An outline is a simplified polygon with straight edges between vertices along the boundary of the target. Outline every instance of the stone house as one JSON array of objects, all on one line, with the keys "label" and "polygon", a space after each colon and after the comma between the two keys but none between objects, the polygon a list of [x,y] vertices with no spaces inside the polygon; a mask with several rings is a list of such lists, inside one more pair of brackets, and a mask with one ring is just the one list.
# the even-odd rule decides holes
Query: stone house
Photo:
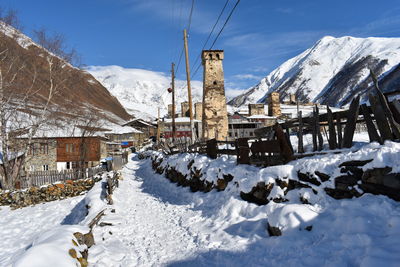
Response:
[{"label": "stone house", "polygon": [[[35,171],[51,171],[77,168],[82,160],[86,167],[92,167],[98,165],[101,159],[107,157],[106,139],[98,136],[94,136],[92,137],[57,137],[35,138],[31,139],[31,144],[27,149],[23,170],[27,173]],[[19,146],[24,146],[24,142],[28,141],[25,139],[18,139]]]}]

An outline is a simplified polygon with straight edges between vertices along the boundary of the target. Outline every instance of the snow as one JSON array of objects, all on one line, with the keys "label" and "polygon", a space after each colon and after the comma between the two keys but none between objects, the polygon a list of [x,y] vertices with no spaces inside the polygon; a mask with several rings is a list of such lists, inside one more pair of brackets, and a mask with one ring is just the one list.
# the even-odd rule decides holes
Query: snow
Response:
[{"label": "snow", "polygon": [[[167,92],[167,88],[171,87],[171,79],[169,74],[142,69],[126,68],[114,65],[112,66],[89,66],[86,70],[91,74],[118,99],[128,112],[139,118],[146,120],[157,117],[158,108],[161,108],[161,116],[167,114],[167,107],[171,102],[171,94]],[[181,102],[188,101],[186,83],[186,81],[176,79],[175,89],[175,99],[178,111]],[[202,82],[198,81],[191,81],[193,103],[202,102]]]},{"label": "snow", "polygon": [[[398,248],[400,244],[400,204],[386,197],[366,194],[359,198],[346,200],[336,200],[326,196],[320,192],[311,204],[304,205],[294,198],[286,203],[270,203],[261,207],[241,200],[239,196],[244,176],[254,184],[261,179],[275,179],[276,175],[292,177],[301,166],[326,172],[332,162],[355,159],[373,158],[376,165],[384,159],[397,160],[395,154],[400,151],[400,144],[389,142],[382,146],[375,144],[367,145],[358,151],[300,160],[296,164],[289,167],[273,167],[261,169],[245,165],[234,167],[234,160],[226,157],[216,159],[217,164],[203,156],[194,154],[174,155],[167,160],[169,165],[177,164],[177,169],[187,173],[187,163],[195,158],[195,165],[205,168],[207,179],[213,180],[221,172],[228,171],[236,176],[223,192],[195,193],[168,181],[165,177],[154,173],[150,160],[139,161],[134,155],[122,171],[124,179],[114,193],[115,213],[108,212],[102,220],[114,224],[110,226],[95,228],[96,245],[89,250],[89,263],[94,266],[294,266],[397,266],[400,259]],[[266,230],[267,223],[273,224],[283,229],[283,235],[279,237],[269,237]],[[292,194],[300,194],[307,198],[311,198],[310,189],[291,190]],[[380,153],[387,156],[375,158]],[[385,163],[395,165],[394,161]],[[220,166],[220,172],[215,166]],[[310,225],[311,231],[306,230]]]},{"label": "snow", "polygon": [[9,266],[31,247],[32,243],[36,242],[35,240],[40,237],[50,229],[61,227],[72,223],[71,218],[71,211],[78,205],[82,205],[82,209],[84,207],[81,203],[83,196],[79,196],[63,200],[50,202],[15,210],[10,210],[10,208],[6,206],[0,206],[0,237],[0,266]]},{"label": "snow", "polygon": [[[286,83],[290,83],[290,79],[296,76],[299,78],[285,90],[285,94],[289,94],[298,92],[307,96],[311,102],[317,102],[320,96],[322,95],[334,76],[341,71],[346,64],[359,60],[368,56],[372,56],[383,60],[387,60],[387,64],[383,66],[383,74],[397,65],[400,61],[400,38],[358,38],[347,36],[336,38],[330,36],[326,36],[320,40],[312,47],[308,49],[299,55],[285,62],[260,81],[259,84],[249,89],[244,93],[236,98],[240,99],[245,98],[241,106],[251,103],[263,103],[268,94],[277,90]],[[337,104],[346,97],[351,94],[353,89],[369,75],[369,70],[365,69],[360,73],[360,77],[354,78],[355,84],[348,84]]]}]

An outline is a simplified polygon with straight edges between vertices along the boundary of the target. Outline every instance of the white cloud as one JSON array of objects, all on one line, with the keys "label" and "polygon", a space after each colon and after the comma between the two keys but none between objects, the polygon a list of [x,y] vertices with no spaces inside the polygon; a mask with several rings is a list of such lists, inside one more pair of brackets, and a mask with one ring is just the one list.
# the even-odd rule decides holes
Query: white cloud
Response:
[{"label": "white cloud", "polygon": [[233,78],[240,80],[259,80],[263,78],[261,76],[257,76],[252,74],[236,74],[238,75],[234,75]]}]

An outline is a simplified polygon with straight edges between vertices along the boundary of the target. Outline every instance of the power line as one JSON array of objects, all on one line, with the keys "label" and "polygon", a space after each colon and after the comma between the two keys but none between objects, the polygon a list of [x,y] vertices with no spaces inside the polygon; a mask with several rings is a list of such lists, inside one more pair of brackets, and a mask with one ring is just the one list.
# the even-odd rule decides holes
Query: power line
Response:
[{"label": "power line", "polygon": [[[224,23],[222,27],[218,33],[211,46],[209,49],[210,50],[211,50],[220,36],[225,27],[229,21],[234,11],[238,5],[240,1],[241,0],[237,0],[236,4],[234,6],[230,12]],[[214,26],[212,31],[213,31],[219,20],[223,12],[224,11],[229,0],[227,0],[219,16],[215,25]],[[193,73],[191,78],[195,77],[201,65],[202,64],[198,64],[198,65],[194,72]],[[203,51],[205,47],[205,46],[208,41],[208,38],[205,44],[202,49]],[[197,62],[200,57],[198,57],[196,61]],[[209,36],[211,36],[211,32]]]},{"label": "power line", "polygon": [[[230,0],[226,0],[226,1],[218,17],[209,34],[200,52],[201,53],[202,49],[203,51],[213,33],[222,15],[225,10],[226,7]],[[197,64],[200,58],[201,57],[197,57],[195,63],[192,65],[195,66]],[[195,70],[194,75],[197,71],[199,67],[197,67],[196,72]],[[193,74],[192,79],[194,76]]]},{"label": "power line", "polygon": [[228,16],[223,26],[219,32],[217,36],[211,46],[210,49],[211,50],[221,34],[225,27],[229,21],[234,11],[238,5],[240,1],[241,0],[237,0],[236,4],[235,5]]}]

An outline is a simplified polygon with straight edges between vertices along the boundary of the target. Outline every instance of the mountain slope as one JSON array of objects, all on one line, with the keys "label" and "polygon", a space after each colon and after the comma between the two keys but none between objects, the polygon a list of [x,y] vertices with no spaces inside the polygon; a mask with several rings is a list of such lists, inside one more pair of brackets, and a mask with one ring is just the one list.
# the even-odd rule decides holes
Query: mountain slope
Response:
[{"label": "mountain slope", "polygon": [[283,99],[290,94],[295,94],[300,101],[309,101],[336,106],[348,105],[354,95],[364,91],[368,88],[370,81],[368,77],[370,67],[379,76],[386,73],[395,67],[400,61],[400,38],[362,38],[346,37],[336,38],[328,36],[318,41],[315,45],[297,56],[287,61],[261,80],[259,84],[251,88],[244,93],[232,99],[229,104],[237,107],[245,104],[258,102],[263,103],[270,92],[278,91]]},{"label": "mountain slope", "polygon": [[[170,77],[163,73],[140,69],[126,68],[118,66],[91,66],[86,69],[111,92],[121,102],[128,112],[132,114],[136,117],[143,118],[156,117],[159,107],[162,115],[167,113],[168,104],[172,102],[170,93],[168,93],[167,88],[171,87],[171,81]],[[175,91],[175,100],[178,112],[180,109],[180,102],[188,101],[187,94],[186,81],[176,80]],[[191,81],[193,104],[202,100],[202,83],[198,81]]]},{"label": "mountain slope", "polygon": [[[4,52],[0,61],[0,65],[5,83],[9,82],[5,92],[15,97],[14,101],[19,101],[21,96],[26,94],[28,87],[32,96],[28,100],[34,104],[43,103],[49,94],[51,88],[56,91],[51,101],[52,106],[58,106],[60,112],[67,112],[79,113],[78,110],[89,110],[94,111],[106,119],[116,122],[121,122],[130,118],[130,116],[116,98],[110,94],[104,86],[103,86],[89,73],[74,67],[60,58],[35,43],[28,37],[12,27],[0,21],[0,51]],[[8,79],[6,74],[10,67],[14,68],[8,77]]]}]

